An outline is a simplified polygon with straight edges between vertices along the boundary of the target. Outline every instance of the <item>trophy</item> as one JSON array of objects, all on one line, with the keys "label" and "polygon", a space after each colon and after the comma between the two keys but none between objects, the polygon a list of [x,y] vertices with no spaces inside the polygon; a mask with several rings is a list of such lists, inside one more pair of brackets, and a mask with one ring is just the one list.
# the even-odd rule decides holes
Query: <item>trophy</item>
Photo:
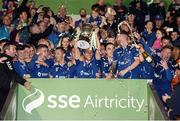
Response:
[{"label": "trophy", "polygon": [[74,35],[76,42],[77,40],[77,47],[79,47],[81,49],[96,48],[96,34],[94,30],[95,30],[95,27],[93,25],[85,23],[86,24],[84,24],[80,27],[76,29],[75,33],[75,37]]}]

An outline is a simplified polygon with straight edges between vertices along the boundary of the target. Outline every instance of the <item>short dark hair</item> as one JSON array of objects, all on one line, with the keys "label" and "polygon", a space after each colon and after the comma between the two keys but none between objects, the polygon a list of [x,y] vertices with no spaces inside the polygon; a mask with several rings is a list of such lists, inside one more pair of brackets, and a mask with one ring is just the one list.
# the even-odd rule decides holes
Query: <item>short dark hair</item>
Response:
[{"label": "short dark hair", "polygon": [[46,48],[48,51],[48,46],[43,44],[41,44],[37,46],[37,48],[38,50],[44,48]]},{"label": "short dark hair", "polygon": [[110,42],[106,44],[105,49],[106,49],[108,45],[111,45],[116,46],[112,43]]},{"label": "short dark hair", "polygon": [[166,35],[162,37],[161,42],[163,39],[168,40],[171,42],[171,38],[168,36]]},{"label": "short dark hair", "polygon": [[30,48],[32,47],[28,44],[26,44],[25,43],[24,48]]},{"label": "short dark hair", "polygon": [[60,50],[64,53],[66,53],[66,50],[62,47],[58,47],[54,50],[57,51],[55,50]]},{"label": "short dark hair", "polygon": [[10,40],[6,39],[2,39],[1,41],[0,39],[0,46],[2,43],[6,43]]},{"label": "short dark hair", "polygon": [[25,48],[25,46],[20,44],[16,46],[16,50],[18,51],[19,50],[24,50]]},{"label": "short dark hair", "polygon": [[171,49],[169,50],[173,51],[173,47],[169,45],[167,45],[163,47],[162,50],[163,51],[165,49]]},{"label": "short dark hair", "polygon": [[10,50],[10,46],[16,46],[12,43],[8,42],[4,44],[3,49],[4,53],[6,50]]},{"label": "short dark hair", "polygon": [[43,16],[43,19],[46,18],[50,19],[50,16],[46,14]]},{"label": "short dark hair", "polygon": [[129,35],[128,32],[124,31],[121,31],[120,34],[123,34],[128,36]]},{"label": "short dark hair", "polygon": [[101,43],[100,46],[102,46],[106,47],[106,43]]},{"label": "short dark hair", "polygon": [[128,39],[129,35],[128,32],[124,31],[122,31],[116,35],[116,38],[120,35],[122,34],[127,36]]},{"label": "short dark hair", "polygon": [[151,20],[147,20],[145,23],[146,26],[147,24],[147,23],[151,22],[153,25],[153,22]]}]

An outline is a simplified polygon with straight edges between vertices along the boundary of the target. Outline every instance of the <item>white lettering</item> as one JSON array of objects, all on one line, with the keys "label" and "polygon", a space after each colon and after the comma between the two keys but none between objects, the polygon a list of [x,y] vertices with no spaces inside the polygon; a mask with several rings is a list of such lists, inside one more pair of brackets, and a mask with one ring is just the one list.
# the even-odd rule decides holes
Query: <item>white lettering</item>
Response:
[{"label": "white lettering", "polygon": [[68,105],[67,101],[66,101],[68,97],[66,95],[63,95],[59,96],[58,100],[59,98],[59,103],[58,107],[61,108],[66,108]]},{"label": "white lettering", "polygon": [[52,95],[48,97],[48,102],[52,103],[47,105],[49,106],[47,107],[51,108],[55,108],[57,106],[57,102],[54,100],[58,97],[56,95]]},{"label": "white lettering", "polygon": [[80,97],[76,95],[72,95],[69,99],[69,103],[70,107],[75,108],[79,108],[80,106],[79,102],[80,104]]},{"label": "white lettering", "polygon": [[92,97],[88,95],[88,96],[84,105],[84,109],[85,108],[88,106],[86,105],[91,105],[94,109],[94,105],[93,102],[91,98]]}]

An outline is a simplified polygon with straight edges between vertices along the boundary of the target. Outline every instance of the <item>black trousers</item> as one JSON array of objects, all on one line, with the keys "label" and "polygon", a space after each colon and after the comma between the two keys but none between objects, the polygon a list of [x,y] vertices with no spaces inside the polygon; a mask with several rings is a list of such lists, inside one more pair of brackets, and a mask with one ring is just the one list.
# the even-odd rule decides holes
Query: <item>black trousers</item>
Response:
[{"label": "black trousers", "polygon": [[0,89],[0,112],[1,112],[4,105],[6,101],[7,95],[8,97],[9,90]]}]

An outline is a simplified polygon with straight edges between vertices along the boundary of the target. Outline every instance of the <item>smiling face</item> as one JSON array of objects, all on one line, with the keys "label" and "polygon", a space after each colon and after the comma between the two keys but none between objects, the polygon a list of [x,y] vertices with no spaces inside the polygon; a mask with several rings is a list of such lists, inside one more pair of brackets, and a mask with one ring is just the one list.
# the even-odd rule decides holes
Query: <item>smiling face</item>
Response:
[{"label": "smiling face", "polygon": [[65,30],[65,22],[60,22],[62,23],[57,23],[56,28],[57,26],[58,32],[64,32]]},{"label": "smiling face", "polygon": [[95,18],[99,16],[99,12],[95,10],[93,10],[91,14],[93,18]]},{"label": "smiling face", "polygon": [[90,61],[92,59],[93,55],[93,51],[89,49],[86,49],[84,53],[84,56],[85,60]]},{"label": "smiling face", "polygon": [[10,56],[13,57],[15,57],[16,53],[16,46],[14,45],[10,45],[8,49],[5,50],[5,53]]},{"label": "smiling face", "polygon": [[80,16],[82,17],[86,17],[86,13],[87,14],[85,9],[81,9],[80,12]]},{"label": "smiling face", "polygon": [[161,40],[161,46],[164,47],[171,44],[170,40],[169,39],[165,39],[165,38]]},{"label": "smiling face", "polygon": [[164,61],[168,61],[170,58],[172,54],[172,53],[171,49],[167,48],[166,48],[162,50],[161,55],[161,59]]},{"label": "smiling face", "polygon": [[22,12],[19,17],[20,17],[20,20],[24,22],[27,20],[27,16],[28,17],[26,12]]},{"label": "smiling face", "polygon": [[[30,47],[26,47],[24,50],[24,58],[26,59],[30,59],[32,57],[30,55],[31,51]],[[33,55],[34,55],[34,54],[33,53]]]},{"label": "smiling face", "polygon": [[120,27],[121,31],[124,31],[129,32],[130,31],[127,25],[126,24],[122,24]]},{"label": "smiling face", "polygon": [[42,20],[39,24],[39,27],[42,34],[46,29],[47,27],[47,24],[43,21]]},{"label": "smiling face", "polygon": [[157,30],[156,34],[156,38],[159,38],[157,39],[162,38],[163,34],[160,30]]},{"label": "smiling face", "polygon": [[65,52],[63,50],[59,49],[58,48],[55,52],[55,57],[56,61],[58,61],[62,59],[64,59],[65,55]]},{"label": "smiling face", "polygon": [[9,1],[7,7],[8,5],[8,10],[13,10],[14,8],[14,2],[13,1]]},{"label": "smiling face", "polygon": [[38,54],[41,59],[41,61],[46,59],[47,58],[49,53],[48,54],[48,50],[47,46],[45,47],[46,46],[40,47],[39,46],[37,53],[40,53]]},{"label": "smiling face", "polygon": [[31,27],[30,28],[31,33],[33,33],[34,35],[34,33],[38,34],[42,31],[40,31],[40,27],[36,24],[35,24]]},{"label": "smiling face", "polygon": [[136,15],[130,14],[128,16],[128,21],[130,22],[134,22],[135,16]]},{"label": "smiling face", "polygon": [[11,18],[7,15],[3,17],[3,23],[5,26],[9,26],[11,23]]},{"label": "smiling face", "polygon": [[64,37],[62,40],[61,45],[64,49],[67,49],[70,44],[69,39],[68,37]]},{"label": "smiling face", "polygon": [[172,41],[175,41],[178,37],[178,33],[176,32],[172,32],[171,35]]},{"label": "smiling face", "polygon": [[106,51],[107,57],[110,57],[110,59],[113,55],[114,49],[114,45],[112,44],[108,44],[106,47]]},{"label": "smiling face", "polygon": [[60,5],[59,11],[59,15],[63,17],[66,16],[67,12],[67,11],[64,5],[62,5],[61,7]]},{"label": "smiling face", "polygon": [[25,51],[23,50],[18,50],[17,52],[17,56],[19,60],[24,60],[25,58]]},{"label": "smiling face", "polygon": [[100,33],[101,38],[103,39],[107,39],[108,35],[108,32],[106,30],[102,29],[102,31]]},{"label": "smiling face", "polygon": [[127,47],[129,43],[128,36],[125,34],[118,34],[117,37],[118,44],[119,42],[122,47]]}]

